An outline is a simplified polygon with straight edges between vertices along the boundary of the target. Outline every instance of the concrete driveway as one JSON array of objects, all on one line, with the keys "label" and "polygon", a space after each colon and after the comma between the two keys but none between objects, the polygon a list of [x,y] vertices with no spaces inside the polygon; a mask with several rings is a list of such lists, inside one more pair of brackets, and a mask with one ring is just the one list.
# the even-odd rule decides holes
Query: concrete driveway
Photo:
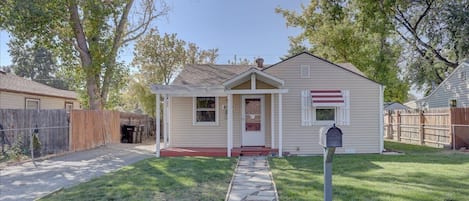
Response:
[{"label": "concrete driveway", "polygon": [[36,162],[37,167],[31,162],[13,166],[6,167],[0,171],[0,201],[13,200],[32,200],[45,195],[57,189],[64,187],[69,187],[113,171],[119,168],[146,158],[154,157],[154,145],[128,144],[113,144],[90,150],[72,153]]}]

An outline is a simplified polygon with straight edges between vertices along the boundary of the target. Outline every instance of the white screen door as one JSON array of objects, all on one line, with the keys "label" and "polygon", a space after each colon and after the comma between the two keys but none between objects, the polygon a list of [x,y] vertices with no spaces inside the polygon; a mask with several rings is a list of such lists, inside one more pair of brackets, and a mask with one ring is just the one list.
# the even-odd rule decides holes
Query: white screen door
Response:
[{"label": "white screen door", "polygon": [[264,120],[264,96],[243,96],[242,101],[242,146],[265,146],[265,134],[264,129],[265,131]]}]

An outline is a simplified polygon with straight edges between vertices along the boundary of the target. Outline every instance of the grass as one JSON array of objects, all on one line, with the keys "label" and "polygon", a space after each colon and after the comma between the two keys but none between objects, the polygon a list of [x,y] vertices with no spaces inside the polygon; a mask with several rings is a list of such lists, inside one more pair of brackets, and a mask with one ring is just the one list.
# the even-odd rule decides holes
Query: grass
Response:
[{"label": "grass", "polygon": [[40,200],[224,200],[236,163],[236,158],[183,157],[176,157],[174,158],[153,158],[144,160],[123,168],[117,171],[67,189],[62,190],[46,197]]},{"label": "grass", "polygon": [[[409,201],[413,200],[426,201],[435,200],[446,201],[467,200],[469,193],[469,154],[458,153],[436,149],[389,142],[385,142],[386,148],[391,150],[405,152],[405,155],[382,155],[374,154],[352,155],[334,155],[333,170],[333,195],[335,200],[351,201],[355,200],[378,201]],[[279,194],[280,200],[284,201],[293,200],[297,201],[310,200],[323,200],[323,160],[321,155],[314,157],[298,157],[270,158],[270,164]]]}]

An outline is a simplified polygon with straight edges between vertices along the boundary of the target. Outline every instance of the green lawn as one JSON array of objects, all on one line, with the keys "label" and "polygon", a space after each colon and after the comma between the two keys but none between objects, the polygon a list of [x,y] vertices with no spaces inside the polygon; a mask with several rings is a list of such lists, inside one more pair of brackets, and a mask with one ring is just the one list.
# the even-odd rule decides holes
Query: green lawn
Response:
[{"label": "green lawn", "polygon": [[[333,165],[333,192],[334,200],[341,200],[345,201],[360,200],[373,201],[371,200],[408,201],[414,200],[425,201],[460,201],[469,200],[469,154],[457,153],[431,148],[424,148],[417,146],[398,144],[400,143],[385,142],[386,149],[405,152],[405,155],[380,155],[376,154],[356,155],[335,155]],[[281,201],[292,200],[298,201],[307,200],[321,200],[323,196],[323,160],[321,155],[314,157],[297,157],[271,158],[270,163]]]},{"label": "green lawn", "polygon": [[120,170],[78,185],[71,188],[60,191],[41,200],[224,200],[236,163],[236,158],[219,158],[197,157],[176,157],[174,158],[153,158],[144,160],[123,168]]}]

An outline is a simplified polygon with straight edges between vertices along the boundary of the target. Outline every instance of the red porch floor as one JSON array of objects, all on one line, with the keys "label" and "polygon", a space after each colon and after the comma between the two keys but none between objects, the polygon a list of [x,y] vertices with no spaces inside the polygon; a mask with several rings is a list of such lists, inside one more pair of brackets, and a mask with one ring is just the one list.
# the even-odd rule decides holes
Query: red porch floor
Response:
[{"label": "red porch floor", "polygon": [[[161,149],[160,154],[163,157],[187,156],[197,156],[218,157],[227,157],[227,148],[199,148],[195,147],[187,148],[171,147],[173,148],[169,148]],[[256,156],[265,155],[278,154],[278,149],[272,149],[269,147],[238,147],[232,149],[232,156],[237,157],[242,155],[245,156]]]}]

